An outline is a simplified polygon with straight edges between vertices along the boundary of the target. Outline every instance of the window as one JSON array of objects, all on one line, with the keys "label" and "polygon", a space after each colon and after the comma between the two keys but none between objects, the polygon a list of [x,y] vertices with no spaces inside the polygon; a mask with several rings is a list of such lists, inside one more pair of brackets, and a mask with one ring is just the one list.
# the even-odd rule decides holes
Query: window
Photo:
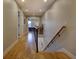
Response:
[{"label": "window", "polygon": [[32,21],[28,20],[28,27],[31,27],[31,22]]}]

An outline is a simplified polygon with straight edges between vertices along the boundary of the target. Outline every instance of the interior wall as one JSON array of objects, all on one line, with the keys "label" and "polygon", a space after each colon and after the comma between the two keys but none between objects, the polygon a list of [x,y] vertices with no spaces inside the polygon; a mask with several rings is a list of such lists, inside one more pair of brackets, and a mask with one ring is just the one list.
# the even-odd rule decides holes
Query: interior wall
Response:
[{"label": "interior wall", "polygon": [[40,17],[30,17],[29,20],[31,20],[31,26],[33,27],[41,25],[40,24]]},{"label": "interior wall", "polygon": [[[18,34],[18,11],[19,9],[16,3],[14,0],[3,0],[3,34],[4,36],[3,36],[3,48],[4,48],[4,52],[8,47],[10,47],[12,43],[13,44],[17,40],[17,34]],[[22,28],[22,31],[23,31],[23,28],[22,27],[23,27],[23,13],[21,12],[21,15],[22,17],[20,18],[22,23],[21,24],[21,27],[20,28]],[[20,10],[21,11],[21,10]]]},{"label": "interior wall", "polygon": [[28,33],[28,20],[25,16],[24,18],[24,27],[23,25],[24,29],[23,27],[23,33],[29,34]]},{"label": "interior wall", "polygon": [[23,12],[19,9],[20,14],[19,12],[20,16],[18,20],[20,21],[20,30],[19,28],[20,32],[20,35],[24,33],[24,16]]},{"label": "interior wall", "polygon": [[[76,46],[75,48],[76,44],[76,36],[75,38],[76,33],[75,30],[76,32],[75,26],[76,28],[75,23],[76,23],[75,20],[76,22],[75,8],[75,0],[57,0],[51,8],[45,13],[41,19],[42,19],[42,22],[44,26],[44,33],[43,48],[41,49],[45,48],[45,47],[54,36],[59,29],[63,26],[66,26],[66,29],[64,33],[60,35],[62,36],[58,37],[60,38],[56,38],[56,42],[54,43],[55,47],[60,47],[59,48],[61,47],[67,49],[67,50],[75,55],[76,53]],[[52,49],[50,48],[47,49],[52,51],[54,50],[50,50]],[[49,46],[53,48],[54,48],[54,46]]]}]

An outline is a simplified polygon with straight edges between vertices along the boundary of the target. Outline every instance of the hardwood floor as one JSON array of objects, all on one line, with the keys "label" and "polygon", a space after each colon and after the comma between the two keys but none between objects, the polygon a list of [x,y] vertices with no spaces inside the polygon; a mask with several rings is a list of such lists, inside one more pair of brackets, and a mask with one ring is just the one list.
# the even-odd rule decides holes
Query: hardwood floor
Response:
[{"label": "hardwood floor", "polygon": [[34,53],[33,59],[71,59],[71,58],[62,52],[50,52],[52,53],[46,52],[40,52],[35,54]]},{"label": "hardwood floor", "polygon": [[36,44],[35,39],[36,39],[33,31],[32,31],[28,33],[28,39],[26,43],[28,43],[29,48],[33,50],[35,53],[36,51]]},{"label": "hardwood floor", "polygon": [[47,52],[40,52],[36,53],[35,48],[35,44],[33,36],[34,37],[31,32],[30,34],[29,32],[28,37],[29,38],[25,37],[24,37],[18,40],[20,41],[4,56],[4,59],[71,59],[71,58],[62,52],[49,52],[51,53]]}]

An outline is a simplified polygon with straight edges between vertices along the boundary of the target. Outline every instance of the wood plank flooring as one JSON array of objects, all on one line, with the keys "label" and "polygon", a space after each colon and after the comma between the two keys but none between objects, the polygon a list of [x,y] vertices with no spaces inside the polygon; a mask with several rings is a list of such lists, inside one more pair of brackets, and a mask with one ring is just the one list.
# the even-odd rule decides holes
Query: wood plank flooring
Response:
[{"label": "wood plank flooring", "polygon": [[[22,39],[19,40],[19,42],[4,56],[4,59],[72,59],[64,53],[62,52],[51,52],[49,53],[49,52],[39,52],[39,53],[36,53],[35,50],[34,50],[30,47],[30,45],[28,44],[28,40],[26,40],[26,38],[24,37]],[[30,42],[31,45],[31,42]],[[28,38],[27,38],[28,39]],[[33,47],[33,46],[32,47]]]}]

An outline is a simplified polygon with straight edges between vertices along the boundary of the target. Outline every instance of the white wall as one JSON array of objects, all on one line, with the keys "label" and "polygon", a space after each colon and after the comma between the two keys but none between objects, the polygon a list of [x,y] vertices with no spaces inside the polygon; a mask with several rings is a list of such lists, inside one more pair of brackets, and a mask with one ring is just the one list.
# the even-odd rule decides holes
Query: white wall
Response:
[{"label": "white wall", "polygon": [[[76,22],[75,11],[75,0],[57,0],[53,6],[43,15],[42,19],[43,21],[42,20],[44,27],[44,38],[43,42],[44,40],[43,47],[45,47],[54,36],[59,29],[64,25],[67,27],[65,31],[61,36],[60,38],[57,38],[55,43],[54,44],[55,46],[60,48],[61,47],[65,48],[66,49],[72,53],[75,54],[76,49],[75,48],[75,43],[76,39],[75,34],[76,36],[75,31],[76,31],[75,28],[75,22],[76,24],[75,20]],[[49,51],[51,49],[50,47]],[[53,45],[52,48],[54,47]]]},{"label": "white wall", "polygon": [[31,26],[33,27],[41,25],[40,24],[40,17],[30,17],[31,23],[32,21]]},{"label": "white wall", "polygon": [[[17,39],[17,35],[18,21],[18,11],[19,9],[17,5],[14,0],[3,0],[3,23],[4,21],[3,26],[3,35],[4,33],[3,39],[4,37],[3,41],[3,45],[4,51],[9,47],[12,45],[10,44],[13,44]],[[21,24],[21,29],[24,29],[23,28],[23,13],[21,11],[21,15],[22,17],[20,18],[22,23]],[[22,31],[23,31],[24,30],[22,30]]]},{"label": "white wall", "polygon": [[28,33],[28,20],[25,16],[24,19],[25,17],[25,23],[23,27],[25,27],[23,29],[23,33],[29,34]]},{"label": "white wall", "polygon": [[19,28],[20,32],[20,35],[23,34],[24,30],[24,16],[23,12],[19,9],[20,15],[19,19],[20,23],[20,30]]}]

